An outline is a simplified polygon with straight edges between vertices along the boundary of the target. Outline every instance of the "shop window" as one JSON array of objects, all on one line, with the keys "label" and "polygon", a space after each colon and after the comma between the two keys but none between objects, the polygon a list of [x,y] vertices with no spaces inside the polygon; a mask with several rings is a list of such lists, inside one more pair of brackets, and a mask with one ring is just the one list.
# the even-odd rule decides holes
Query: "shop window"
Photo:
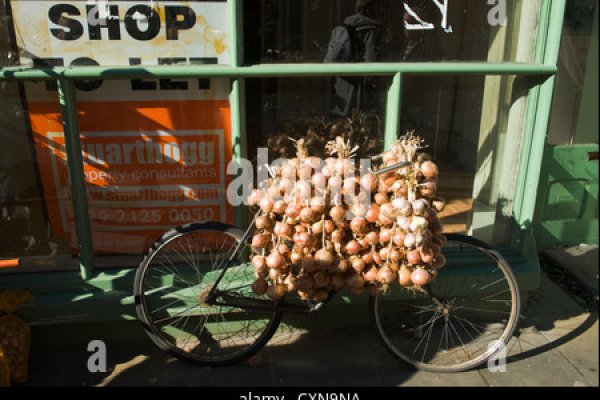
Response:
[{"label": "shop window", "polygon": [[553,106],[548,135],[548,144],[552,145],[571,144],[587,144],[598,143],[598,117],[597,113],[598,101],[598,2],[593,0],[567,1],[560,51]]},{"label": "shop window", "polygon": [[[308,0],[251,0],[244,2],[245,38],[245,60],[247,64],[264,63],[314,63],[332,59],[332,49],[336,49],[345,36],[344,30],[339,27],[344,24],[358,26],[357,35],[361,37],[368,34],[370,55],[364,58],[361,50],[358,59],[364,61],[406,62],[413,61],[450,61],[454,60],[499,62],[508,61],[531,62],[532,52],[514,51],[499,50],[498,45],[520,43],[526,46],[535,30],[540,1],[507,0],[491,1],[478,1],[456,0],[450,1],[416,0],[393,1],[389,0],[336,0],[330,1]],[[340,57],[336,61],[350,61],[349,57]]]}]

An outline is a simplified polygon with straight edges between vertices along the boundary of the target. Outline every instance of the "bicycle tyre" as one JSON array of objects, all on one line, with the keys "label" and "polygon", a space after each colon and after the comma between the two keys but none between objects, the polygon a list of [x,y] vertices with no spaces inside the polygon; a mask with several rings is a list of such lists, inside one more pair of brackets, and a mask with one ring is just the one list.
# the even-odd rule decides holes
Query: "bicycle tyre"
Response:
[{"label": "bicycle tyre", "polygon": [[[446,234],[448,240],[442,249],[449,263],[439,271],[438,276],[430,285],[431,293],[441,301],[437,305],[426,292],[416,292],[406,300],[406,290],[398,285],[390,287],[392,295],[386,302],[385,295],[370,297],[370,308],[371,320],[381,342],[395,357],[417,369],[434,372],[460,372],[479,366],[503,350],[517,328],[520,312],[520,294],[515,276],[506,260],[495,250],[482,241],[460,234]],[[397,296],[394,300],[393,291]]]},{"label": "bicycle tyre", "polygon": [[[246,310],[224,306],[209,306],[202,302],[204,297],[226,263],[226,259],[243,237],[243,231],[229,225],[215,222],[186,224],[169,230],[151,246],[140,264],[135,276],[134,291],[137,315],[150,339],[162,350],[179,359],[199,366],[221,366],[233,364],[251,356],[264,347],[276,331],[283,313],[275,308],[275,302],[272,310]],[[242,259],[244,252],[240,252],[238,263],[226,271],[218,286],[220,290],[234,290],[246,296],[254,296],[250,286],[254,278],[253,266]]]}]

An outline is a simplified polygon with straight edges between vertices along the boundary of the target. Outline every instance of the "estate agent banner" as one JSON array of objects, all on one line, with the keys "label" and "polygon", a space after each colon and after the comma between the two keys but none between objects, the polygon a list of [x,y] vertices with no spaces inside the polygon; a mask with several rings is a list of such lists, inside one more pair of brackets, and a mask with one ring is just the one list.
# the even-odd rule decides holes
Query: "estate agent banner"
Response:
[{"label": "estate agent banner", "polygon": [[[80,81],[76,83],[80,134],[95,250],[102,253],[142,253],[163,230],[188,222],[206,220],[233,221],[233,210],[227,204],[225,167],[231,158],[230,107],[228,100],[230,85],[227,79],[135,79],[111,81]],[[152,65],[172,63],[228,63],[227,3],[223,1],[168,1],[152,2],[120,1],[71,1],[23,0],[13,2],[13,14],[22,64],[39,65]],[[70,205],[70,192],[60,111],[55,82],[38,82],[25,85],[34,140],[53,234],[70,236],[75,250],[73,210]]]}]

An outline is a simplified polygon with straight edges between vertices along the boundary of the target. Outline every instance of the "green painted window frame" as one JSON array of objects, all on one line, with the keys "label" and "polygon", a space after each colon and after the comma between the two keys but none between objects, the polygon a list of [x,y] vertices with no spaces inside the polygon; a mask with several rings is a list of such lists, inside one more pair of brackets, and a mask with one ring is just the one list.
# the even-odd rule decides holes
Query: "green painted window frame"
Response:
[{"label": "green painted window frame", "polygon": [[79,135],[74,80],[83,79],[178,78],[230,78],[232,82],[230,97],[232,136],[232,143],[239,143],[233,150],[233,157],[241,157],[245,155],[246,134],[245,129],[245,79],[260,77],[290,77],[372,75],[392,77],[392,82],[388,90],[387,97],[384,141],[385,147],[396,140],[399,125],[403,75],[409,74],[431,75],[436,74],[459,75],[526,75],[539,77],[538,83],[530,91],[513,210],[518,230],[514,244],[523,254],[528,246],[534,212],[554,86],[566,0],[543,0],[541,5],[534,58],[532,63],[497,63],[475,62],[301,64],[264,64],[243,66],[243,28],[242,0],[228,0],[229,9],[231,44],[231,64],[227,66],[213,65],[171,65],[140,67],[70,67],[42,68],[12,67],[0,69],[0,80],[22,81],[33,80],[57,80],[64,129],[68,168],[72,184],[71,188],[79,253],[80,272],[82,280],[90,280],[94,275],[94,255]]}]

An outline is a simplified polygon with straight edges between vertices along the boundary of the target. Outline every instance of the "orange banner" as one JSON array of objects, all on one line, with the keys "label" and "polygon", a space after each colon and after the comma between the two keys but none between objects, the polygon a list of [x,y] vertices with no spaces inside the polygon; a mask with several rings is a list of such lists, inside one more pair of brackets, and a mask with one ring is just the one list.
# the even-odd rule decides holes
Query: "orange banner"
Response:
[{"label": "orange banner", "polygon": [[[233,223],[233,210],[226,200],[227,177],[225,173],[227,163],[231,160],[230,108],[228,100],[135,101],[80,101],[78,105],[80,136],[89,203],[89,208],[95,251],[102,253],[143,253],[162,231],[184,223],[207,220]],[[67,236],[74,232],[74,221],[71,203],[62,123],[58,103],[44,101],[29,101],[29,110],[36,148],[53,234]]]}]

